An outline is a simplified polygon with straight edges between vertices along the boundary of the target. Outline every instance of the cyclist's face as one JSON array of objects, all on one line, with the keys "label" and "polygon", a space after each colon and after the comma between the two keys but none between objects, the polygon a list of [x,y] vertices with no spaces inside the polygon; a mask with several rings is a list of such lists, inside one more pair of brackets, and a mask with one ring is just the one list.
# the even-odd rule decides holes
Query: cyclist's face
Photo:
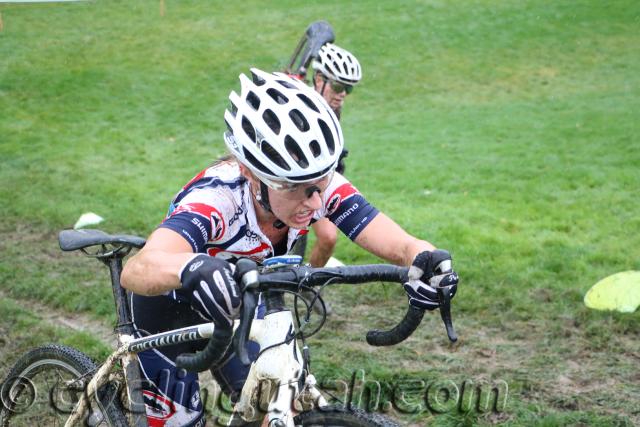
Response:
[{"label": "cyclist's face", "polygon": [[345,98],[347,94],[346,90],[341,90],[339,93],[334,90],[330,80],[327,80],[324,76],[317,72],[315,75],[314,88],[320,93],[334,111],[339,110],[342,108]]},{"label": "cyclist's face", "polygon": [[275,216],[287,225],[296,228],[304,228],[308,226],[315,212],[322,207],[322,197],[331,180],[331,176],[327,176],[317,181],[310,183],[300,184],[280,190],[268,189],[269,193],[269,202]]}]

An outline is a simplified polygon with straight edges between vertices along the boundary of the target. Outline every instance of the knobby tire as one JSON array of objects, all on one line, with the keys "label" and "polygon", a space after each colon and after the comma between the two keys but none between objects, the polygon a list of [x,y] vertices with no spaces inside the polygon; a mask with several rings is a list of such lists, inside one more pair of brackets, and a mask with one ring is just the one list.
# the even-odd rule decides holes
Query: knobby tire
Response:
[{"label": "knobby tire", "polygon": [[[45,425],[50,426],[64,426],[70,411],[84,391],[81,387],[68,387],[70,382],[87,374],[91,375],[96,370],[96,366],[90,358],[78,350],[60,345],[46,345],[32,350],[25,354],[16,362],[6,378],[0,386],[0,426],[4,427]],[[96,399],[92,397],[89,410],[83,421],[86,425],[125,427],[129,426],[114,386],[111,384],[104,386],[98,393],[101,402],[96,406]],[[88,384],[89,378],[83,383]]]}]

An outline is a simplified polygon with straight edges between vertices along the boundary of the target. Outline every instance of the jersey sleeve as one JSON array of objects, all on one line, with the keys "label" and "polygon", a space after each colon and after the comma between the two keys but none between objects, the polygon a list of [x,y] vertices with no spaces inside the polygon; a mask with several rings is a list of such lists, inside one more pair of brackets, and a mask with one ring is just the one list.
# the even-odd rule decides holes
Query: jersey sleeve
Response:
[{"label": "jersey sleeve", "polygon": [[172,201],[166,219],[160,224],[158,228],[168,228],[183,236],[190,244],[194,252],[204,252],[206,243],[223,241],[227,233],[226,221],[235,211],[232,201],[222,193],[211,189],[199,189],[191,192],[177,203]]},{"label": "jersey sleeve", "polygon": [[373,205],[369,204],[362,194],[345,178],[336,172],[324,196],[323,212],[321,214],[326,217],[338,227],[342,233],[346,235],[349,239],[354,240],[379,212]]}]

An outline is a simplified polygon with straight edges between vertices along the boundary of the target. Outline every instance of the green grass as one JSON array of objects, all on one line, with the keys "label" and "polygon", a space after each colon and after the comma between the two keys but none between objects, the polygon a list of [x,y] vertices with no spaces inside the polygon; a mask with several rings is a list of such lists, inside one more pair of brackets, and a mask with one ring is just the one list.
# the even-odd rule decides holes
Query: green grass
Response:
[{"label": "green grass", "polygon": [[[222,116],[229,91],[238,88],[237,75],[253,67],[280,69],[308,23],[325,18],[335,27],[337,42],[358,55],[365,77],[345,106],[343,128],[349,149],[348,175],[369,200],[411,232],[451,251],[462,280],[453,315],[462,342],[450,348],[436,314],[406,344],[392,349],[368,349],[361,339],[368,328],[390,325],[403,313],[404,295],[393,286],[341,287],[330,292],[337,314],[311,344],[317,376],[328,378],[366,367],[368,377],[385,382],[400,378],[507,381],[510,395],[504,413],[406,414],[407,423],[442,425],[628,425],[640,423],[638,378],[640,315],[591,312],[582,305],[582,297],[594,282],[618,271],[640,269],[640,213],[637,194],[640,187],[640,3],[631,1],[527,1],[438,1],[278,3],[168,1],[162,18],[156,1],[116,1],[0,6],[4,27],[0,35],[0,231],[0,290],[15,299],[28,299],[71,312],[81,311],[111,324],[113,308],[106,269],[75,254],[61,254],[57,248],[56,231],[71,226],[82,212],[93,211],[106,218],[103,230],[147,235],[162,218],[172,196],[186,181],[224,151]],[[377,260],[341,237],[336,254],[343,261],[361,263]],[[48,338],[20,326],[14,336],[24,348]],[[0,316],[8,325],[27,315],[2,302]]]},{"label": "green grass", "polygon": [[0,363],[0,373],[3,379],[7,372],[20,355],[35,347],[48,343],[56,343],[78,348],[97,361],[102,361],[109,355],[110,351],[107,346],[88,333],[73,331],[67,328],[51,325],[43,321],[41,314],[21,306],[19,302],[10,298],[0,299],[0,308],[2,315],[0,322],[0,332],[1,330],[0,344],[2,359]]}]

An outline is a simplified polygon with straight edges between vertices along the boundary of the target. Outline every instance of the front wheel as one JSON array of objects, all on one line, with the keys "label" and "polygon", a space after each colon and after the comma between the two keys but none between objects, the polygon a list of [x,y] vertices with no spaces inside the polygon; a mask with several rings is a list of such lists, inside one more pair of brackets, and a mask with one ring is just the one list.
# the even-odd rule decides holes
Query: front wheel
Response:
[{"label": "front wheel", "polygon": [[[63,426],[71,411],[79,400],[96,368],[90,358],[81,352],[69,347],[58,345],[47,345],[29,351],[17,361],[5,380],[0,386],[0,426]],[[120,427],[128,425],[119,400],[113,398],[115,392],[111,385],[107,385],[98,392],[100,399],[99,405],[94,405],[95,399],[91,401],[92,410],[85,421],[87,425],[114,426]]]},{"label": "front wheel", "polygon": [[383,415],[375,413],[371,413],[358,409],[348,409],[336,406],[329,406],[298,414],[294,420],[296,426],[311,427],[331,426],[340,427],[399,427],[399,424]]}]

